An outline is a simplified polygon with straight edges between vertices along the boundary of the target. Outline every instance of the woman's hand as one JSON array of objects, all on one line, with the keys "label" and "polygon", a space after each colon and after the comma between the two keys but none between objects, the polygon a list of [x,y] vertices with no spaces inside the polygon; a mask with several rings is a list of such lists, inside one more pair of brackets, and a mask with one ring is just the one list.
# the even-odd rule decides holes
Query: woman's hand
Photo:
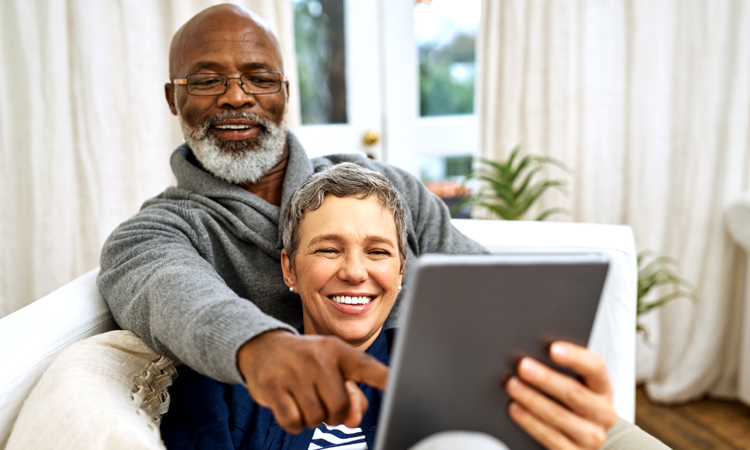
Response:
[{"label": "woman's hand", "polygon": [[559,341],[552,344],[550,351],[551,359],[560,366],[570,369],[581,377],[581,381],[554,370],[529,357],[522,358],[517,368],[518,376],[511,377],[505,385],[512,400],[508,410],[512,419],[536,440],[550,450],[585,449],[598,449],[605,443],[607,430],[614,425],[617,418],[612,402],[612,392],[603,358],[585,348],[569,343]]}]

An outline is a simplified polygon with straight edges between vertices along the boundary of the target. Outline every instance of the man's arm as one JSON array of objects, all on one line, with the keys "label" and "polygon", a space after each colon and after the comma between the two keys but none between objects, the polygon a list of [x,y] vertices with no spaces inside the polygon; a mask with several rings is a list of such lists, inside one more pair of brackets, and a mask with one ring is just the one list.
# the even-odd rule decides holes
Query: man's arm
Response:
[{"label": "man's arm", "polygon": [[101,256],[101,271],[96,283],[120,327],[136,332],[150,346],[158,352],[181,360],[196,370],[220,381],[234,383],[245,383],[236,365],[236,353],[245,342],[269,330],[284,329],[294,333],[292,327],[263,313],[257,306],[232,291],[198,250],[203,245],[189,222],[189,214],[174,202],[161,201],[157,198],[148,202],[141,212],[118,227],[106,241]]},{"label": "man's arm", "polygon": [[196,232],[189,213],[176,203],[156,198],[146,203],[140,213],[117,228],[108,239],[103,248],[98,286],[120,326],[133,331],[157,352],[180,359],[196,370],[220,381],[247,385],[253,398],[260,404],[271,409],[280,424],[288,431],[299,431],[304,427],[316,427],[322,422],[357,426],[367,408],[367,400],[354,382],[364,382],[381,389],[385,388],[387,368],[371,356],[356,350],[338,338],[297,335],[292,327],[265,314],[252,302],[239,296],[229,288],[203,254],[211,249]]}]

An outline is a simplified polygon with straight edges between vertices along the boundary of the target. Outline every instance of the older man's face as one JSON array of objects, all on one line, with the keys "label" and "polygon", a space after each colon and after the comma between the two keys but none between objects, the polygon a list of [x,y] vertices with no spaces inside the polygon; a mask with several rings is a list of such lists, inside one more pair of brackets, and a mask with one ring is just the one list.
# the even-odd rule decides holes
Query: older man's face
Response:
[{"label": "older man's face", "polygon": [[[256,181],[280,160],[286,140],[286,108],[289,86],[285,81],[279,93],[258,95],[246,94],[239,85],[239,80],[230,80],[225,94],[210,96],[189,95],[184,86],[168,85],[167,98],[173,113],[179,116],[186,140],[198,159],[208,171],[231,182],[239,184]],[[222,17],[211,17],[187,29],[178,42],[173,62],[174,77],[179,78],[198,73],[219,73],[237,79],[241,74],[257,71],[270,71],[283,73],[281,58],[274,43],[264,29],[244,18],[229,15]]]}]

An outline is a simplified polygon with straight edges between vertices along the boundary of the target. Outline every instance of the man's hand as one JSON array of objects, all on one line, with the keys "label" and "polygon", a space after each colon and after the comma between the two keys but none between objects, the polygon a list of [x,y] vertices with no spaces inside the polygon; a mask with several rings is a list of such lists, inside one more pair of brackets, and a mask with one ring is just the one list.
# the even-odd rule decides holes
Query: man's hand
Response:
[{"label": "man's hand", "polygon": [[350,427],[358,427],[368,406],[365,396],[355,383],[362,382],[381,390],[386,388],[388,368],[371,356],[355,349],[338,337],[318,336],[298,336],[286,331],[277,330],[264,333],[245,343],[237,353],[239,368],[246,382],[251,396],[260,405],[271,409],[278,424],[287,432],[297,433],[306,428],[314,428],[325,422],[331,425],[343,424]]},{"label": "man's hand", "polygon": [[583,347],[563,342],[554,342],[550,350],[550,356],[556,364],[570,369],[581,377],[580,381],[556,371],[528,357],[522,359],[518,366],[518,377],[512,376],[505,385],[512,400],[509,410],[512,419],[536,440],[550,450],[565,449],[598,449],[605,443],[607,430],[614,425],[617,418],[612,402],[612,393],[604,361],[599,356]]}]

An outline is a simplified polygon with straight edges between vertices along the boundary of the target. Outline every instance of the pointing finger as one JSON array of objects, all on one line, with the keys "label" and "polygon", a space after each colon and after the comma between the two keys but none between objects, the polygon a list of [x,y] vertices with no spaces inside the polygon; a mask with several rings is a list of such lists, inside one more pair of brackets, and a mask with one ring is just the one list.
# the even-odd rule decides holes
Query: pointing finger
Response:
[{"label": "pointing finger", "polygon": [[352,349],[351,351],[343,355],[340,363],[344,379],[355,381],[359,383],[364,383],[370,386],[384,391],[387,385],[388,367],[370,355]]}]

